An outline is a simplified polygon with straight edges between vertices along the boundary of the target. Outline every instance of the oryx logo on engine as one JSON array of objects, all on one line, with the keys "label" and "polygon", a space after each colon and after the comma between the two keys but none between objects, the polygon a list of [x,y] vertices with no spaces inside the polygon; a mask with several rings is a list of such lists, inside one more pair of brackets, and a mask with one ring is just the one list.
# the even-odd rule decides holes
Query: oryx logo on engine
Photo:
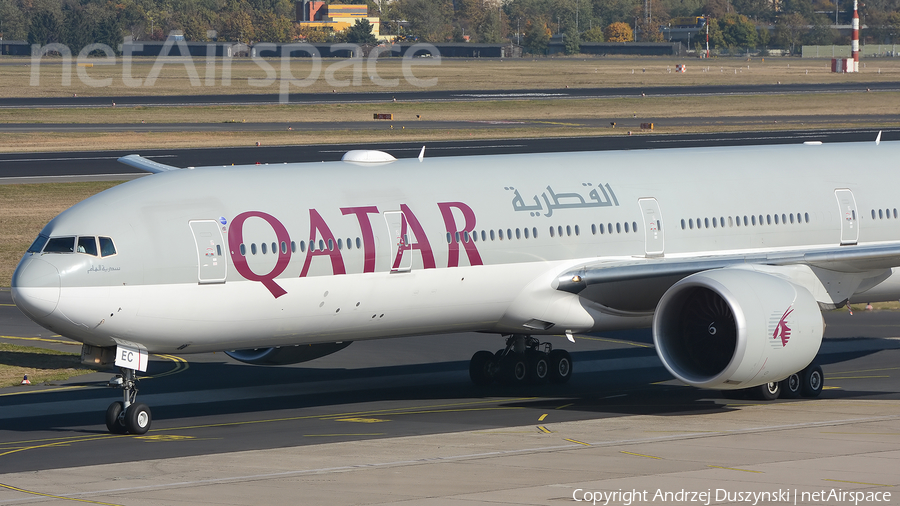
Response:
[{"label": "oryx logo on engine", "polygon": [[788,325],[788,318],[794,310],[791,306],[779,317],[777,312],[773,313],[770,319],[769,331],[771,334],[772,339],[771,343],[774,348],[782,347],[786,346],[791,336],[791,329]]}]

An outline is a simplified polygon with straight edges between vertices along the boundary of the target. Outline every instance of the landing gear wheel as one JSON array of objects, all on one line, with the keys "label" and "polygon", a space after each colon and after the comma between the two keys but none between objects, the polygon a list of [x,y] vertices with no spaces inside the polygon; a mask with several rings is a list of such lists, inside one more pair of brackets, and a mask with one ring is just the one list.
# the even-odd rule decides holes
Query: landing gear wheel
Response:
[{"label": "landing gear wheel", "polygon": [[482,386],[490,385],[494,378],[494,355],[490,352],[482,350],[475,353],[470,361],[469,371],[470,379],[475,385]]},{"label": "landing gear wheel", "polygon": [[818,397],[823,389],[824,383],[824,375],[820,366],[816,365],[811,365],[802,371],[801,396],[811,398]]},{"label": "landing gear wheel", "polygon": [[127,430],[123,423],[122,417],[123,407],[124,405],[122,401],[112,402],[108,408],[105,415],[106,425],[110,433],[115,434],[126,434]]},{"label": "landing gear wheel", "polygon": [[550,369],[547,354],[540,351],[530,350],[526,353],[527,373],[527,378],[529,383],[534,384],[542,384],[549,380]]},{"label": "landing gear wheel", "polygon": [[503,358],[500,364],[500,377],[502,382],[509,385],[518,385],[525,381],[527,374],[527,365],[523,355],[512,353]]},{"label": "landing gear wheel", "polygon": [[151,422],[151,413],[149,408],[146,404],[140,403],[131,404],[126,410],[125,415],[125,425],[129,433],[141,435],[146,433],[149,429]]},{"label": "landing gear wheel", "polygon": [[766,401],[776,400],[779,396],[781,392],[781,382],[770,382],[753,388],[752,387],[751,391],[756,399]]},{"label": "landing gear wheel", "polygon": [[801,394],[801,385],[802,379],[800,373],[795,373],[780,382],[781,390],[781,398],[798,398]]},{"label": "landing gear wheel", "polygon": [[565,383],[571,378],[572,372],[572,362],[570,354],[566,350],[557,349],[551,351],[549,355],[550,377],[550,381],[554,383]]}]

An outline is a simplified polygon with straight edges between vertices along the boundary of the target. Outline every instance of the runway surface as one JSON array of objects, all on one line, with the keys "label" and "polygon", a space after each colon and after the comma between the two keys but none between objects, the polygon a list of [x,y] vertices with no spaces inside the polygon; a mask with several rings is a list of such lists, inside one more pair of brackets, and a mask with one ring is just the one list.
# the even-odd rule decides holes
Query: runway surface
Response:
[{"label": "runway surface", "polygon": [[[144,436],[112,436],[105,431],[103,412],[121,393],[105,386],[113,371],[99,372],[58,383],[0,389],[0,505],[68,504],[73,501],[123,505],[222,504],[414,504],[418,505],[555,504],[585,499],[584,492],[631,490],[658,493],[724,491],[726,498],[713,504],[753,504],[727,494],[781,490],[799,499],[759,503],[850,504],[802,496],[818,491],[895,494],[881,504],[897,502],[900,461],[900,312],[836,312],[826,313],[826,339],[816,360],[825,371],[826,388],[820,398],[769,402],[725,399],[717,392],[686,387],[673,380],[657,359],[648,330],[581,335],[571,344],[561,337],[551,341],[574,355],[574,377],[568,385],[475,388],[468,379],[468,360],[476,350],[502,348],[500,337],[477,334],[453,334],[355,343],[341,352],[307,363],[274,368],[238,364],[223,354],[154,357],[140,386],[140,401],[151,405],[154,429]],[[707,144],[709,137],[653,136],[619,138],[433,143],[425,156]],[[4,156],[0,168],[31,181],[92,175],[117,177],[116,152]],[[351,145],[238,150],[191,150],[153,153],[157,161],[182,166],[222,163],[266,153],[271,164],[282,158],[338,159]],[[0,289],[0,342],[78,352],[81,348],[31,323],[13,306],[9,292]],[[853,131],[717,135],[714,145],[874,139],[875,131]],[[385,148],[396,156],[415,157],[420,144],[391,144]],[[703,504],[672,498],[655,504]],[[900,132],[891,130],[882,139],[895,140]],[[22,363],[22,356],[5,356],[10,363]],[[607,504],[628,505],[621,495]]]},{"label": "runway surface", "polygon": [[[890,128],[881,130],[869,127],[849,130],[824,129],[820,130],[746,132],[721,132],[705,134],[678,134],[614,135],[598,137],[558,137],[464,141],[350,144],[181,149],[163,150],[140,150],[139,154],[165,164],[180,167],[269,163],[337,161],[350,149],[377,149],[385,151],[398,158],[409,158],[417,156],[422,146],[426,145],[426,156],[450,156],[550,152],[593,151],[633,149],[780,144],[811,141],[834,142],[861,142],[874,141],[880,130],[884,141],[900,139],[900,128]],[[44,153],[14,153],[0,154],[0,184],[85,180],[122,180],[147,175],[142,171],[118,163],[116,159],[135,151],[111,150]]]},{"label": "runway surface", "polygon": [[770,127],[780,124],[803,125],[807,128],[826,127],[837,124],[856,124],[863,128],[869,128],[873,125],[888,125],[897,123],[897,115],[889,113],[882,115],[845,115],[717,117],[700,116],[688,117],[643,117],[639,119],[626,117],[558,118],[551,120],[432,121],[426,120],[389,120],[270,123],[261,122],[185,123],[144,123],[136,113],[133,123],[0,123],[0,133],[40,133],[57,132],[61,133],[122,132],[236,132],[244,133],[297,131],[310,132],[376,130],[471,130],[512,131],[526,127],[538,127],[552,132],[553,129],[602,128],[640,131],[642,124],[651,123],[657,128],[695,128],[728,127],[732,131],[736,127],[751,128]]},{"label": "runway surface", "polygon": [[[745,95],[780,94],[861,93],[879,91],[900,91],[900,83],[871,82],[867,83],[785,84],[754,85],[625,87],[538,89],[525,89],[496,91],[486,90],[435,90],[329,93],[290,93],[289,103],[311,104],[322,103],[381,103],[397,101],[457,101],[608,98],[647,96]],[[280,103],[280,96],[276,94],[250,94],[228,95],[215,95],[123,96],[83,96],[12,98],[0,98],[0,108],[25,108],[94,107],[127,106],[242,105]]]}]

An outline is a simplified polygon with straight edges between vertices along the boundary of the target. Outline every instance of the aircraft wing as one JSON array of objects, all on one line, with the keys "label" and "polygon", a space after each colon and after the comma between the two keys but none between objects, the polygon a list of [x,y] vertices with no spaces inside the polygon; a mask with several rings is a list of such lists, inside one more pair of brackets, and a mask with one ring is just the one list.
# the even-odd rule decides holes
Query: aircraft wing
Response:
[{"label": "aircraft wing", "polygon": [[180,169],[179,167],[171,166],[154,161],[136,154],[119,157],[116,161],[151,173],[157,173]]},{"label": "aircraft wing", "polygon": [[701,272],[745,265],[756,265],[778,267],[802,265],[829,271],[837,275],[845,274],[862,279],[881,277],[875,273],[884,272],[900,265],[900,245],[893,243],[876,245],[835,247],[765,253],[753,253],[684,258],[636,258],[632,260],[615,260],[587,263],[566,271],[557,278],[554,287],[559,290],[579,295],[590,300],[602,303],[625,297],[623,291],[641,293],[631,311],[651,311],[665,290],[680,279]]}]

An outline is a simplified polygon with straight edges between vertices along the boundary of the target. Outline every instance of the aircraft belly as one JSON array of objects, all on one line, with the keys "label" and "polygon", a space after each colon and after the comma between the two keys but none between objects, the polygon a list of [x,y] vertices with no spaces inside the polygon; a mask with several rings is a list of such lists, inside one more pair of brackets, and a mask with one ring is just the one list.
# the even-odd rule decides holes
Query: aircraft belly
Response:
[{"label": "aircraft belly", "polygon": [[497,266],[482,266],[423,270],[401,273],[376,273],[300,278],[277,279],[286,294],[276,299],[260,282],[248,281],[209,285],[189,284],[142,286],[141,304],[128,339],[142,344],[154,352],[193,352],[384,338],[432,333],[492,330],[516,297],[529,282],[552,266],[546,262]]}]

